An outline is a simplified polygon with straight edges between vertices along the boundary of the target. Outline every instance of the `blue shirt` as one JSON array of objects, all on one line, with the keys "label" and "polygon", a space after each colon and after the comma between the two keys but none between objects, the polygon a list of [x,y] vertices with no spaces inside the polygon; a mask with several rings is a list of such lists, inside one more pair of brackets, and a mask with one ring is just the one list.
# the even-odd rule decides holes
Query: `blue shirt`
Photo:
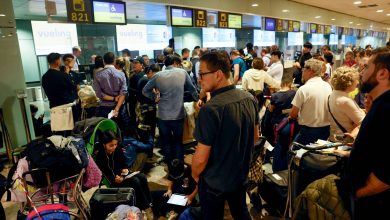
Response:
[{"label": "blue shirt", "polygon": [[127,88],[125,75],[117,70],[111,65],[107,65],[105,68],[95,74],[93,83],[93,87],[96,93],[96,96],[101,99],[100,104],[102,106],[115,106],[117,102],[113,101],[106,101],[102,99],[106,95],[110,96],[114,96],[123,95],[127,94]]},{"label": "blue shirt", "polygon": [[239,70],[240,70],[239,74],[240,78],[242,78],[246,70],[247,70],[246,65],[246,64],[242,58],[238,57],[239,58],[234,59],[232,65],[233,63],[233,68],[235,64],[239,64],[239,68],[240,66]]},{"label": "blue shirt", "polygon": [[184,95],[184,91],[188,91],[193,97],[196,101],[198,98],[198,94],[194,86],[191,81],[190,77],[185,70],[169,66],[163,71],[158,72],[154,77],[150,79],[141,92],[148,98],[154,100],[156,95],[153,92],[153,88],[157,89],[160,93],[160,100],[158,104],[158,117],[162,120],[174,120],[183,119],[185,115],[184,112],[184,104],[183,99]]}]

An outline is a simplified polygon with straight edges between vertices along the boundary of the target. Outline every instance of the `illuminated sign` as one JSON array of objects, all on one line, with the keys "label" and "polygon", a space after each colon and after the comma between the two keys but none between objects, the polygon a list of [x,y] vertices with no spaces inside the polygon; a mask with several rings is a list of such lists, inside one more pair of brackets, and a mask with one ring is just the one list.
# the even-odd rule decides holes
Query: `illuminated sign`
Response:
[{"label": "illuminated sign", "polygon": [[311,23],[310,26],[310,33],[317,33],[317,24],[315,24]]},{"label": "illuminated sign", "polygon": [[115,24],[125,24],[127,23],[126,18],[126,4],[123,2],[115,2],[99,1],[93,0],[92,2],[94,23]]},{"label": "illuminated sign", "polygon": [[270,31],[275,31],[275,27],[276,21],[274,18],[265,18],[265,30]]},{"label": "illuminated sign", "polygon": [[90,0],[68,0],[67,2],[66,0],[67,14],[67,21],[70,23],[92,23],[91,3]]},{"label": "illuminated sign", "polygon": [[192,27],[193,25],[193,10],[191,9],[185,8],[171,7],[171,25],[173,26],[177,26]]},{"label": "illuminated sign", "polygon": [[241,28],[242,26],[242,15],[236,14],[228,14],[228,28]]},{"label": "illuminated sign", "polygon": [[228,28],[228,13],[224,12],[218,12],[218,27],[221,28]]},{"label": "illuminated sign", "polygon": [[195,27],[207,27],[207,12],[208,11],[204,10],[195,9]]}]

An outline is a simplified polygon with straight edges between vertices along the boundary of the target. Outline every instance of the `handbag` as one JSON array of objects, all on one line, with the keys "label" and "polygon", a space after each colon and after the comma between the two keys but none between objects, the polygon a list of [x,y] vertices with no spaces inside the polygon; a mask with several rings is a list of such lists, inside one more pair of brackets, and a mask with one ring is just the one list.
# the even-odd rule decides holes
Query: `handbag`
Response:
[{"label": "handbag", "polygon": [[89,160],[88,165],[86,169],[85,176],[83,180],[83,186],[89,189],[94,187],[99,186],[100,183],[102,178],[102,173],[93,159],[89,154]]},{"label": "handbag", "polygon": [[74,127],[74,122],[72,109],[73,103],[63,105],[54,107],[50,109],[51,126],[51,130],[54,131],[63,131],[72,130]]},{"label": "handbag", "polygon": [[330,109],[329,101],[330,99],[330,94],[328,97],[328,108],[329,112],[334,120],[335,122],[343,133],[346,133],[347,131],[336,119],[332,113]]}]

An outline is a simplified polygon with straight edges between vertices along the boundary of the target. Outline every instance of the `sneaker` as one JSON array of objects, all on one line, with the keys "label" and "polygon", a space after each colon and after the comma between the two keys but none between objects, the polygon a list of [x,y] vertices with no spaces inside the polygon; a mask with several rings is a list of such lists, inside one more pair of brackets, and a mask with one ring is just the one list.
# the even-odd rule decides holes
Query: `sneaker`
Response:
[{"label": "sneaker", "polygon": [[172,211],[171,211],[167,214],[166,218],[167,216],[167,220],[176,220],[178,216],[178,214],[176,212]]}]

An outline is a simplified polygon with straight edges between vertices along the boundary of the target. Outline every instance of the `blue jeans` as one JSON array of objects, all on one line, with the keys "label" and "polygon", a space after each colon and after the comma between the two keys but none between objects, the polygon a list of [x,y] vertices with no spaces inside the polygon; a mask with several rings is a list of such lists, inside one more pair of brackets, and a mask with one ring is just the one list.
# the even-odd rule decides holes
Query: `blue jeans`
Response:
[{"label": "blue jeans", "polygon": [[184,119],[174,120],[163,120],[159,119],[158,121],[159,131],[162,143],[162,148],[166,163],[168,164],[174,159],[184,160],[184,150],[182,144],[183,139],[183,135]]},{"label": "blue jeans", "polygon": [[327,140],[330,134],[330,126],[320,127],[316,127],[300,126],[300,130],[296,137],[295,137],[294,141],[299,143],[305,145],[312,143],[315,143],[318,139]]},{"label": "blue jeans", "polygon": [[205,181],[201,178],[199,186],[199,195],[201,207],[202,216],[204,220],[222,220],[224,215],[224,209],[225,201],[227,201],[230,209],[231,214],[235,220],[251,220],[247,207],[246,202],[246,188],[243,186],[239,189],[233,192],[221,192],[215,189],[210,188]]}]

